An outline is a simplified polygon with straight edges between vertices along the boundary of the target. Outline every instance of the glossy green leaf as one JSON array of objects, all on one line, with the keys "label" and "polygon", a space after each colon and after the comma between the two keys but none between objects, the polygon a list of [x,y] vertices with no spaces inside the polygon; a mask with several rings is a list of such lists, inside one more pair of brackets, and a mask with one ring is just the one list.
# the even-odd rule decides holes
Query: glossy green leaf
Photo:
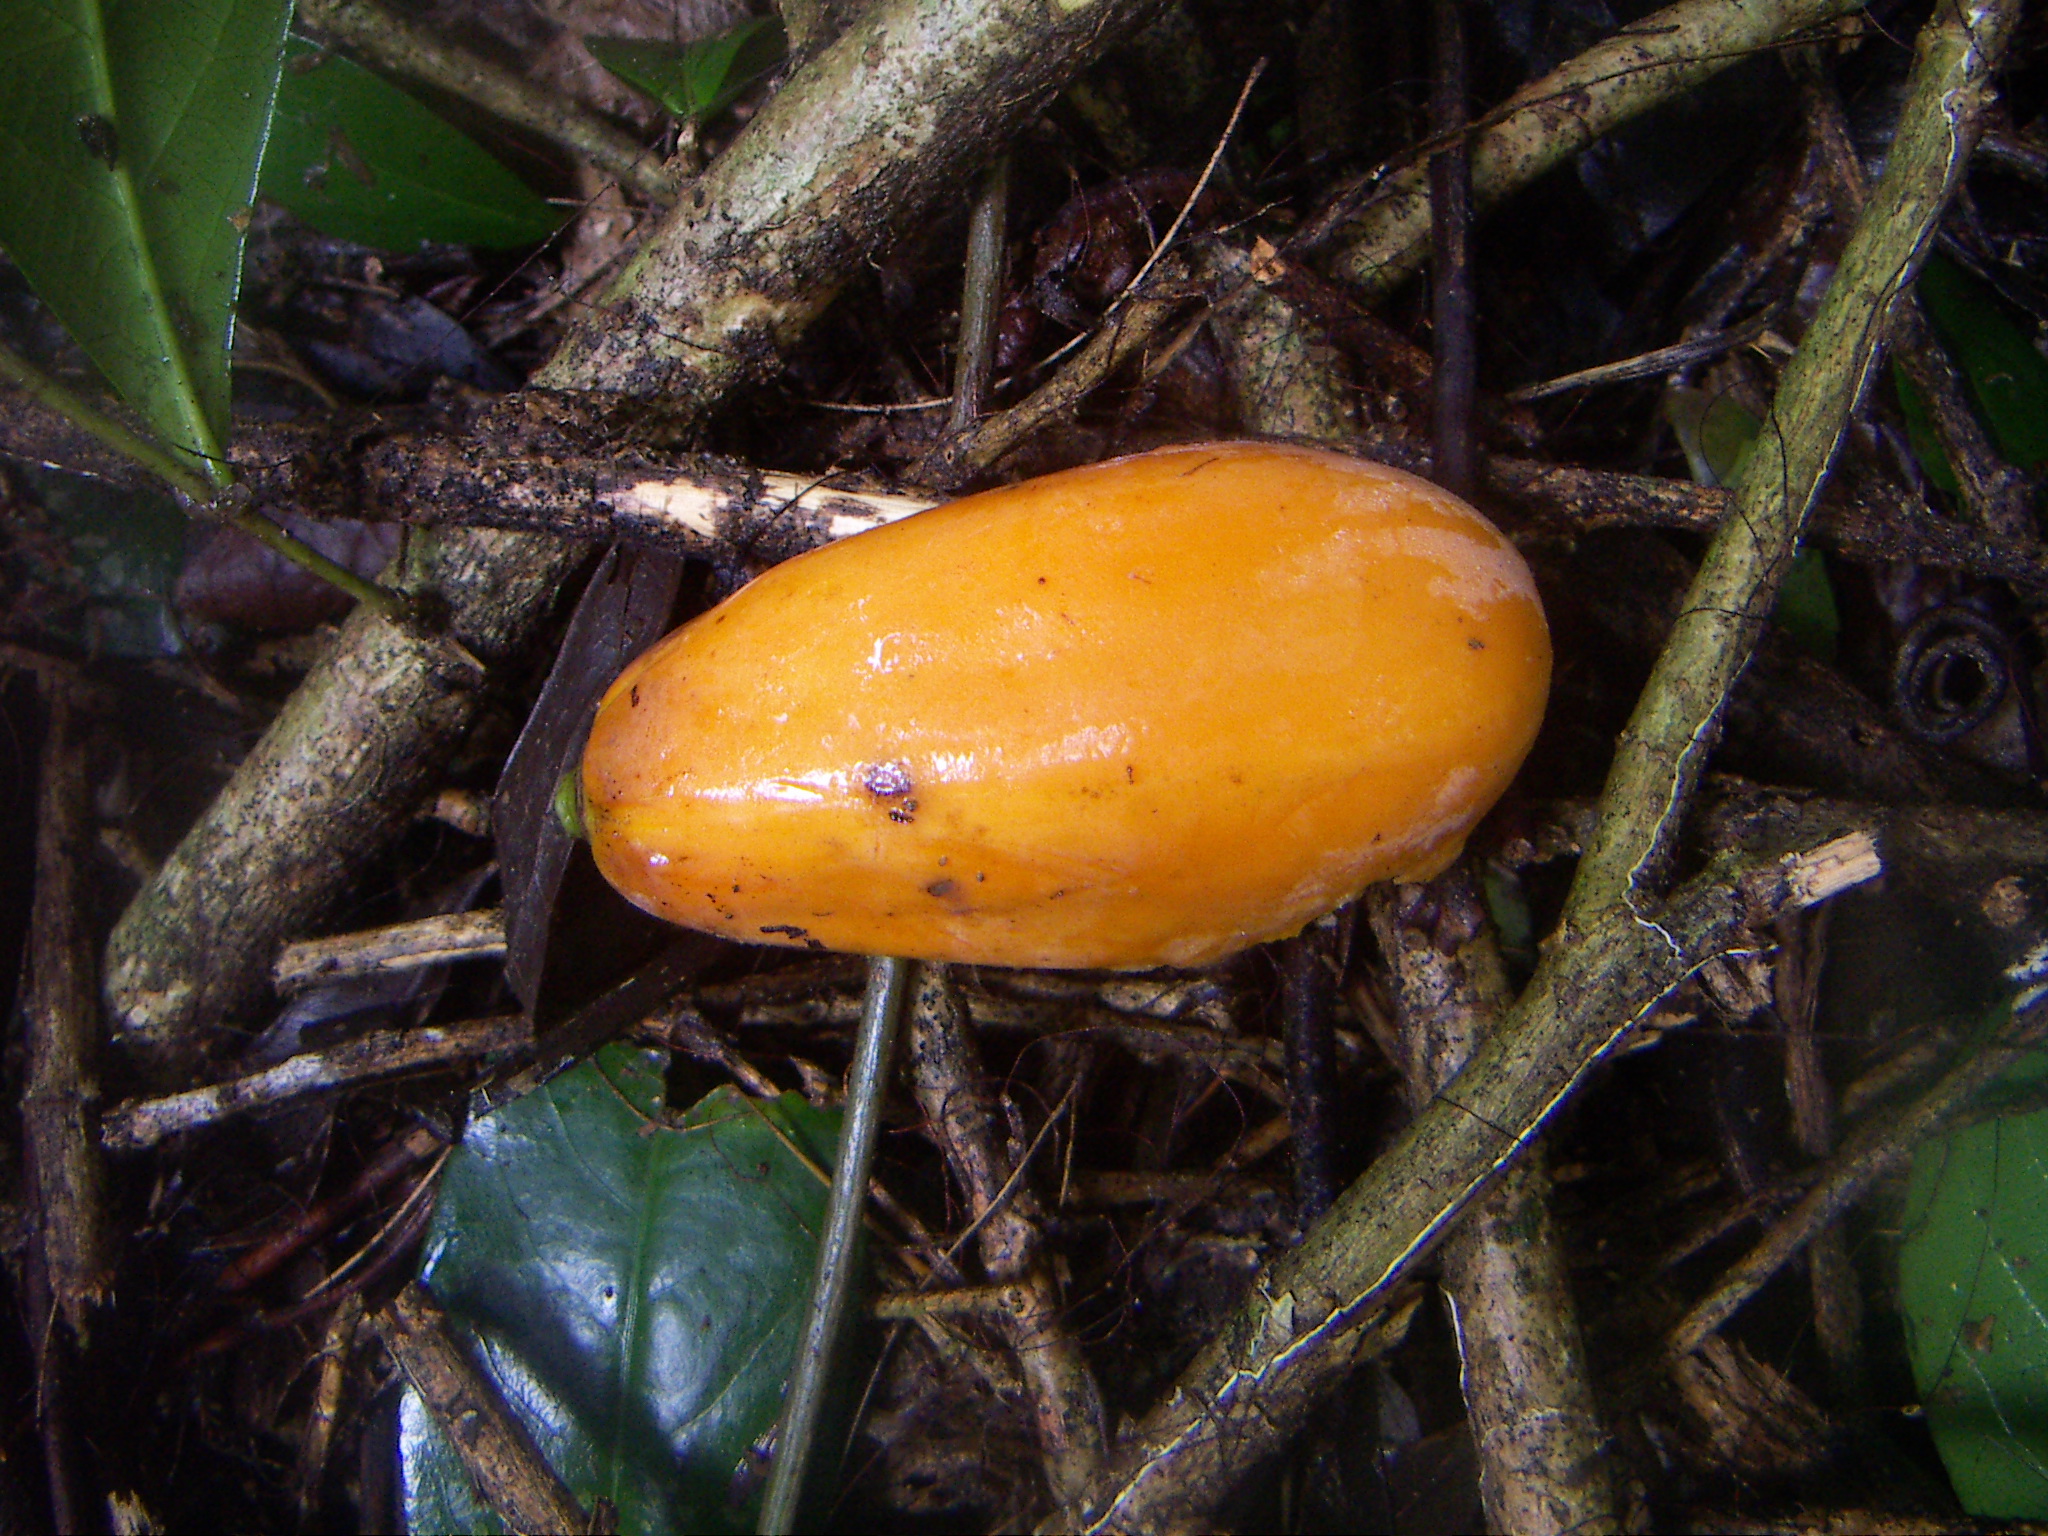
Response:
[{"label": "glossy green leaf", "polygon": [[594,57],[615,75],[657,99],[673,116],[701,122],[724,110],[753,82],[783,59],[788,46],[781,23],[772,17],[752,18],[715,37],[688,43],[626,38],[586,37],[584,43]]},{"label": "glossy green leaf", "polygon": [[289,0],[19,0],[8,8],[6,44],[0,48],[0,244],[116,389],[163,439],[205,462],[218,480],[229,415],[228,356],[247,217],[276,84]]},{"label": "glossy green leaf", "polygon": [[[421,1273],[474,1343],[551,1462],[587,1505],[599,1495],[614,1501],[625,1533],[752,1531],[756,1507],[749,1450],[773,1426],[807,1302],[827,1187],[790,1149],[793,1143],[820,1169],[831,1168],[839,1119],[790,1096],[763,1104],[717,1090],[671,1125],[660,1124],[661,1058],[617,1045],[538,1091],[472,1124],[446,1174]],[[500,1530],[416,1398],[401,1413],[400,1450],[408,1526],[413,1532]]]},{"label": "glossy green leaf", "polygon": [[410,251],[424,242],[496,247],[528,245],[547,238],[565,218],[481,146],[407,94],[351,61],[292,40],[259,189],[308,225],[335,238],[382,249]]},{"label": "glossy green leaf", "polygon": [[[1983,1121],[1924,1145],[1915,1156],[1899,1260],[1900,1294],[1911,1361],[1930,1429],[1960,1499],[1970,1513],[1983,1518],[2048,1519],[2048,1111]],[[2038,1080],[2048,1071],[2048,1057],[2036,1056],[2020,1074]]]}]

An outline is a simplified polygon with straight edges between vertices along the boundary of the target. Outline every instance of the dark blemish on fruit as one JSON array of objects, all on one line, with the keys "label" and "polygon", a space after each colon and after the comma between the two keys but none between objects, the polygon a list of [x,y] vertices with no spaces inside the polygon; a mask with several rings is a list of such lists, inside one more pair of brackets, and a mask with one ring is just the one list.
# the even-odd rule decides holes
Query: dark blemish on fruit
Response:
[{"label": "dark blemish on fruit", "polygon": [[629,707],[637,708],[640,702],[640,697],[637,684],[629,686]]},{"label": "dark blemish on fruit", "polygon": [[937,862],[940,867],[945,867],[950,863],[949,856],[942,855],[938,858]]},{"label": "dark blemish on fruit", "polygon": [[1068,892],[1063,888],[1052,891],[1048,896],[1048,900],[1057,900],[1063,898]]},{"label": "dark blemish on fruit", "polygon": [[985,882],[987,876],[982,872],[977,872],[975,877],[977,882]]},{"label": "dark blemish on fruit", "polygon": [[878,798],[891,798],[908,795],[915,786],[906,766],[892,762],[870,765],[863,772],[862,783],[864,790]]},{"label": "dark blemish on fruit", "polygon": [[898,806],[890,809],[887,814],[892,822],[907,825],[913,823],[918,801],[911,799],[906,799]]},{"label": "dark blemish on fruit", "polygon": [[1485,642],[1477,637],[1470,637],[1467,642],[1468,648],[1474,650],[1485,650]]},{"label": "dark blemish on fruit", "polygon": [[940,879],[927,885],[926,890],[931,896],[942,899],[952,894],[956,888],[956,882],[951,879]]},{"label": "dark blemish on fruit", "polygon": [[1048,584],[1048,578],[1042,575],[1037,578],[1037,584],[1042,585]]},{"label": "dark blemish on fruit", "polygon": [[758,930],[763,934],[784,936],[794,941],[803,943],[808,950],[822,951],[828,948],[823,942],[810,936],[805,928],[792,924],[762,925]]},{"label": "dark blemish on fruit", "polygon": [[1127,784],[1134,784],[1135,780],[1134,769],[1133,765],[1127,764],[1125,767],[1125,772]]}]

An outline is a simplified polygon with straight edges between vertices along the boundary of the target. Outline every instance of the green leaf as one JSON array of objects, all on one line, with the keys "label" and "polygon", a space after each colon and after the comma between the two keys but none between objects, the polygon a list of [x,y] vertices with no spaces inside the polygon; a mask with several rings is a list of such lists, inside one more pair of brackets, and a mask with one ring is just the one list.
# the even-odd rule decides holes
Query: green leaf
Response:
[{"label": "green leaf", "polygon": [[345,58],[294,39],[287,50],[285,73],[260,184],[260,192],[321,233],[355,243],[390,250],[409,250],[427,242],[498,248],[534,244],[552,234],[564,217],[483,148],[412,97]]},{"label": "green leaf", "polygon": [[675,117],[701,122],[724,110],[755,80],[775,66],[786,54],[787,38],[778,19],[763,17],[748,20],[717,36],[685,44],[630,38],[584,37],[585,45],[596,59],[619,78],[654,97]]},{"label": "green leaf", "polygon": [[0,243],[115,388],[163,439],[200,460],[219,484],[229,416],[228,355],[248,211],[275,88],[289,0],[21,0],[9,8],[7,45],[0,49]]},{"label": "green leaf", "polygon": [[1956,496],[1960,491],[1960,485],[1941,445],[1928,404],[1919,389],[1894,361],[1891,365],[1892,380],[1911,447],[1929,481],[1947,495]]},{"label": "green leaf", "polygon": [[1928,259],[1917,288],[1931,321],[1964,378],[2001,454],[2011,463],[2029,472],[2048,464],[2048,361],[2033,346],[2028,335],[2011,319],[1994,292],[1938,252]]},{"label": "green leaf", "polygon": [[[671,1127],[660,1124],[661,1058],[616,1045],[540,1090],[474,1123],[447,1169],[421,1273],[467,1332],[546,1455],[586,1506],[599,1495],[615,1502],[624,1532],[752,1531],[756,1500],[733,1498],[747,1484],[748,1450],[774,1425],[806,1305],[827,1188],[789,1149],[793,1142],[821,1169],[832,1166],[839,1119],[790,1096],[760,1104],[725,1088],[707,1096]],[[502,1530],[476,1500],[463,1470],[416,1399],[408,1397],[401,1416],[400,1453],[408,1528],[414,1532]]]},{"label": "green leaf", "polygon": [[1802,548],[1797,552],[1781,586],[1774,613],[1774,623],[1798,648],[1824,661],[1834,661],[1838,650],[1840,620],[1824,556],[1818,550]]},{"label": "green leaf", "polygon": [[[1984,1121],[1923,1145],[1915,1156],[1899,1259],[1900,1293],[1911,1360],[1929,1426],[1960,1500],[1971,1514],[1990,1519],[2048,1519],[2048,1111]],[[2022,1074],[2037,1078],[2048,1069],[2048,1056],[2035,1056]]]},{"label": "green leaf", "polygon": [[1731,396],[1687,388],[1668,389],[1662,406],[1667,420],[1673,426],[1696,482],[1710,486],[1731,484],[1740,470],[1760,428],[1760,421]]}]

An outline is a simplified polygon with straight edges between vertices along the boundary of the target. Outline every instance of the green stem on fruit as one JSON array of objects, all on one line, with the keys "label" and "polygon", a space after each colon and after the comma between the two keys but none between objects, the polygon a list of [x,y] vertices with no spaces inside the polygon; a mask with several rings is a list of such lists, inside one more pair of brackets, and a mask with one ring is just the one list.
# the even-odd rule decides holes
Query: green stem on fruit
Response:
[{"label": "green stem on fruit", "polygon": [[810,1304],[794,1367],[758,1527],[763,1536],[783,1536],[794,1531],[805,1477],[815,1442],[823,1403],[851,1297],[857,1257],[856,1247],[893,1047],[907,990],[908,961],[895,957],[871,957],[863,1008],[847,1085],[847,1104]]}]

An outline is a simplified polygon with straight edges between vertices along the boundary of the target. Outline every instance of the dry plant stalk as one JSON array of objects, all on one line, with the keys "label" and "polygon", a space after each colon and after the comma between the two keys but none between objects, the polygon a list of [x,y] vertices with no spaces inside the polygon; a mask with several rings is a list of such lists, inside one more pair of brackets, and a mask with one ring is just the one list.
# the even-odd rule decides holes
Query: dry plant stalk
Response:
[{"label": "dry plant stalk", "polygon": [[495,908],[448,914],[285,946],[272,969],[272,983],[282,995],[341,980],[425,968],[461,960],[503,956],[506,946],[504,912]]}]

